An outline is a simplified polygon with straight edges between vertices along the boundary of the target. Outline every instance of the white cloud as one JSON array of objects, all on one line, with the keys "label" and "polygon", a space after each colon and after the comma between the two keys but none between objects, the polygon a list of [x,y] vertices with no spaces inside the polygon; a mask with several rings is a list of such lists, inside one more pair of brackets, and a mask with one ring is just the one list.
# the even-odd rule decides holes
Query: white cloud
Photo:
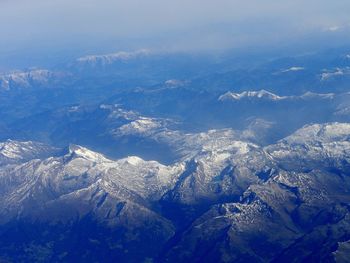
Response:
[{"label": "white cloud", "polygon": [[333,26],[326,28],[325,31],[336,32],[334,31],[338,31],[342,28],[339,26]]}]

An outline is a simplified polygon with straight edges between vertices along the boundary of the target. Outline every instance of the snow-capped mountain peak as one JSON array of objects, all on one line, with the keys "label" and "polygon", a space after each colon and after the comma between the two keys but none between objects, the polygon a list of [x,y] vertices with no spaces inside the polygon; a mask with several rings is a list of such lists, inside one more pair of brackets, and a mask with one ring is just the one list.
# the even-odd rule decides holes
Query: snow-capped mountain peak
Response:
[{"label": "snow-capped mountain peak", "polygon": [[317,124],[307,125],[297,131],[290,136],[284,139],[289,143],[301,142],[305,143],[313,141],[314,142],[316,141],[323,142],[342,141],[350,139],[350,124],[346,123],[328,123],[324,124]]},{"label": "snow-capped mountain peak", "polygon": [[102,65],[106,65],[111,64],[118,61],[125,62],[129,60],[141,57],[149,56],[152,52],[150,50],[144,49],[134,51],[130,52],[122,51],[114,53],[101,55],[90,55],[78,58],[77,61],[80,64],[86,64],[91,65],[93,66],[98,64]]},{"label": "snow-capped mountain peak", "polygon": [[261,90],[259,91],[245,91],[241,93],[228,92],[220,96],[219,99],[220,101],[233,100],[253,99],[263,99],[277,101],[285,99],[287,97],[279,96],[277,95],[272,93],[265,90]]},{"label": "snow-capped mountain peak", "polygon": [[23,142],[12,140],[7,140],[7,141],[0,143],[0,164],[18,163],[28,161],[33,159],[46,157],[56,152],[57,149],[41,143],[29,141]]},{"label": "snow-capped mountain peak", "polygon": [[103,155],[90,150],[84,147],[77,145],[74,144],[70,144],[68,148],[68,155],[86,159],[91,161],[100,162],[109,161]]},{"label": "snow-capped mountain peak", "polygon": [[0,74],[0,89],[6,90],[10,90],[14,88],[29,88],[48,85],[48,84],[64,77],[68,76],[70,74],[63,72],[58,72],[45,69],[31,69],[27,71],[15,71],[13,72]]}]

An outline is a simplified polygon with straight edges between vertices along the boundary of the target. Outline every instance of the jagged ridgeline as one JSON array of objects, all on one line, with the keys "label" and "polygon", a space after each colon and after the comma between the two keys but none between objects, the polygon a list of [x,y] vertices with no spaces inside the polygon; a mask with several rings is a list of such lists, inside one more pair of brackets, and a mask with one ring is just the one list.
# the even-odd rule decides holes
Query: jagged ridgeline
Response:
[{"label": "jagged ridgeline", "polygon": [[218,136],[213,132],[193,135],[193,139],[201,140],[200,146],[181,160],[170,165],[163,165],[156,161],[147,161],[135,156],[114,160],[80,146],[72,145],[61,152],[39,143],[8,141],[1,144],[0,195],[0,255],[3,260],[28,261],[68,261],[81,260],[91,262],[101,260],[112,262],[119,260],[138,262],[149,259],[162,262],[214,261],[251,262],[271,261],[286,262],[291,256],[297,260],[331,260],[347,248],[350,231],[349,195],[350,124],[330,123],[323,125],[311,125],[303,128],[275,144],[263,147],[238,139]]},{"label": "jagged ridgeline", "polygon": [[103,55],[89,55],[49,69],[34,68],[0,73],[0,262],[348,262],[350,246],[350,56],[347,47],[322,52],[304,53],[296,56],[246,55],[238,56],[228,52],[222,55],[173,53],[144,50]]}]

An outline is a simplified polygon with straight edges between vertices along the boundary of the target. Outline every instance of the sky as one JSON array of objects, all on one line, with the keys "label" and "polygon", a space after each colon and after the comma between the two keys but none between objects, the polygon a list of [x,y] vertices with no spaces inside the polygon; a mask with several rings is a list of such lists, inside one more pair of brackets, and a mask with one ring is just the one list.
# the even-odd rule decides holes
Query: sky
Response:
[{"label": "sky", "polygon": [[83,52],[136,49],[141,48],[173,50],[215,50],[256,45],[265,45],[283,43],[310,35],[325,34],[340,34],[346,32],[350,27],[350,0],[231,0],[145,0],[49,0],[0,0],[0,54],[9,57],[28,52],[32,54],[40,54],[41,50],[47,52],[62,52],[70,50],[79,50]]}]

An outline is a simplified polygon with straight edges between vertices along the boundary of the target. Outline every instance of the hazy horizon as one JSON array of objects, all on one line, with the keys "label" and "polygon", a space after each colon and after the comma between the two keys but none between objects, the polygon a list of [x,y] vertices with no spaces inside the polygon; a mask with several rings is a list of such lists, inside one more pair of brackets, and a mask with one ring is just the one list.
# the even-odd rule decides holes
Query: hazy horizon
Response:
[{"label": "hazy horizon", "polygon": [[[24,0],[0,1],[0,33],[3,37],[0,43],[0,57],[8,63],[18,60],[24,62],[35,61],[45,55],[47,60],[55,56],[65,56],[69,54],[107,53],[122,50],[136,50],[142,48],[157,50],[178,51],[219,51],[236,48],[241,49],[248,47],[273,47],[291,45],[299,45],[298,40],[302,38],[304,43],[311,43],[316,46],[321,42],[326,46],[347,44],[349,39],[350,20],[347,13],[350,8],[350,1],[293,1],[280,1],[276,3],[270,0],[262,2],[256,0],[247,2],[222,0],[218,1],[166,1],[154,0],[145,2],[140,0],[124,1],[107,1],[99,2],[94,0],[69,2],[65,0],[51,2],[40,0],[30,1]],[[318,41],[326,37],[331,41]],[[337,39],[336,43],[332,43],[333,38]]]}]

